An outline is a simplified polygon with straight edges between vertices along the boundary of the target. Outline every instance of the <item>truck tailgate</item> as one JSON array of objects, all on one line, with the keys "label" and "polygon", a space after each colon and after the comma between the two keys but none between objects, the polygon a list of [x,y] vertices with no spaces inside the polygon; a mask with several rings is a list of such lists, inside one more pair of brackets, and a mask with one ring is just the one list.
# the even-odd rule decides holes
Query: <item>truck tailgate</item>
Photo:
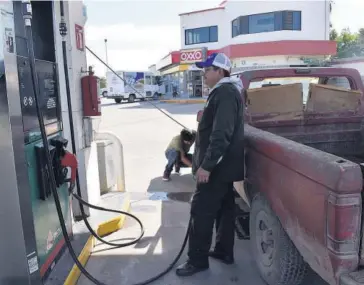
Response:
[{"label": "truck tailgate", "polygon": [[[245,130],[247,156],[246,161],[247,169],[246,178],[248,185],[252,186],[254,191],[264,193],[291,239],[310,266],[327,281],[334,285],[341,273],[355,270],[358,266],[361,217],[361,209],[362,173],[359,165],[339,157],[304,145],[265,131],[246,125]],[[344,242],[336,237],[344,232],[348,234]]]}]

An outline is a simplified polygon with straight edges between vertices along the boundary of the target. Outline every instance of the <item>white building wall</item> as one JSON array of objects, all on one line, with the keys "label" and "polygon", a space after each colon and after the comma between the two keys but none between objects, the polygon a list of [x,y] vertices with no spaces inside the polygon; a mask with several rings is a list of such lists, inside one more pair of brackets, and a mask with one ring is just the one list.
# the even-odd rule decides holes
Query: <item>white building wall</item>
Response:
[{"label": "white building wall", "polygon": [[240,16],[286,10],[301,11],[301,31],[279,31],[244,35],[240,35],[231,39],[230,44],[273,41],[290,40],[329,40],[329,27],[330,23],[329,14],[329,1],[265,1],[263,5],[261,1],[247,1],[241,2],[229,1],[226,7],[226,13],[229,20],[229,27],[224,27],[229,30],[231,36],[231,21]]},{"label": "white building wall", "polygon": [[153,73],[154,74],[158,73],[157,72],[156,65],[154,65],[156,64],[152,65],[148,67],[148,71]]},{"label": "white building wall", "polygon": [[[225,19],[226,14],[222,8],[217,10],[212,10],[199,13],[194,13],[186,15],[182,15],[180,18],[181,36],[181,49],[185,49],[201,47],[208,47],[208,49],[218,49],[222,47],[220,43],[224,43],[228,40],[228,36],[226,33],[220,32],[220,26],[227,21]],[[185,44],[185,31],[189,29],[211,26],[216,26],[214,25],[218,25],[218,42],[214,43],[207,43],[188,45]]]},{"label": "white building wall", "polygon": [[[296,56],[290,56],[279,55],[275,56],[251,57],[235,58],[231,59],[233,68],[237,68],[251,66],[265,66],[286,65],[298,65],[305,64],[304,60],[302,60],[302,57],[298,55]],[[323,60],[323,56],[310,56],[310,58],[315,58],[319,60]]]},{"label": "white building wall", "polygon": [[168,55],[162,59],[157,63],[156,64],[156,69],[159,70],[164,67],[169,65],[172,64],[172,55],[170,54]]},{"label": "white building wall", "polygon": [[299,55],[298,57],[284,56],[266,56],[262,57],[252,57],[236,58],[232,59],[232,62],[233,68],[236,68],[248,66],[252,66],[259,65],[257,66],[272,65],[277,65],[298,64],[303,64],[302,60],[301,62]]},{"label": "white building wall", "polygon": [[[183,15],[180,17],[181,25],[181,37],[182,49],[198,47],[206,47],[209,49],[218,49],[228,45],[235,44],[289,40],[329,40],[330,14],[330,5],[328,0],[320,1],[228,1],[223,9],[215,10],[192,14]],[[242,35],[232,38],[232,21],[240,16],[264,13],[284,10],[301,11],[301,31],[280,31]],[[185,46],[185,30],[188,29],[214,25],[218,25],[218,33],[219,39],[218,43],[205,43]]]}]

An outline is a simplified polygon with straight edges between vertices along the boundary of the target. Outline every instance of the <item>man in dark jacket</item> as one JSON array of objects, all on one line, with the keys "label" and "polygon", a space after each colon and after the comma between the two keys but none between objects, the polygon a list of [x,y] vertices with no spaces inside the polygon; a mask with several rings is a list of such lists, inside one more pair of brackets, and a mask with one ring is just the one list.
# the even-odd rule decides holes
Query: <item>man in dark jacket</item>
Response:
[{"label": "man in dark jacket", "polygon": [[[197,188],[191,203],[191,224],[189,240],[188,261],[176,269],[177,276],[189,276],[209,268],[209,256],[227,264],[232,264],[234,260],[233,250],[234,244],[234,212],[235,208],[233,188],[233,181],[240,181],[244,179],[244,141],[243,104],[241,95],[242,84],[239,78],[230,78],[231,63],[228,57],[220,52],[209,56],[205,62],[197,63],[197,67],[204,68],[204,76],[205,84],[211,89],[198,127],[192,169],[197,181]],[[213,229],[215,219],[217,234],[214,250],[210,251]]]}]

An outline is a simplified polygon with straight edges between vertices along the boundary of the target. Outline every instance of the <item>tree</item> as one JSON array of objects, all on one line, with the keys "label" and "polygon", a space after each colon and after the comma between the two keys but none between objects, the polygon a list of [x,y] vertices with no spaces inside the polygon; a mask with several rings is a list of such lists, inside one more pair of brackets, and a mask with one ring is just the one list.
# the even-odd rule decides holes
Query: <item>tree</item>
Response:
[{"label": "tree", "polygon": [[332,29],[330,32],[330,40],[335,41],[338,39],[339,35],[337,31],[335,30],[337,29]]},{"label": "tree", "polygon": [[341,31],[340,36],[334,28],[330,32],[330,40],[335,40],[337,43],[337,58],[348,58],[358,56],[364,56],[363,44],[364,42],[364,28],[360,29],[358,33],[352,33],[349,28],[346,28]]},{"label": "tree", "polygon": [[342,30],[340,35],[341,43],[345,46],[347,47],[352,45],[356,43],[358,36],[359,35],[351,33],[350,29],[348,28],[346,28]]},{"label": "tree", "polygon": [[360,28],[358,33],[359,33],[360,38],[361,37],[364,37],[364,28]]},{"label": "tree", "polygon": [[106,78],[105,77],[101,77],[100,80],[100,86],[101,90],[102,88],[106,88]]},{"label": "tree", "polygon": [[363,48],[364,46],[364,28],[360,28],[362,29],[359,29],[359,43]]}]

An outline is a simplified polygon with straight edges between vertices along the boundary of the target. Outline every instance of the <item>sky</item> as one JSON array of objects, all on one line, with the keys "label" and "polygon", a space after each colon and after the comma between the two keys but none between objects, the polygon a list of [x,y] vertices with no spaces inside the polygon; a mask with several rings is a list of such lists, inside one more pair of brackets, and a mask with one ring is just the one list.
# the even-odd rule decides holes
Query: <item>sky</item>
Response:
[{"label": "sky", "polygon": [[[156,63],[171,51],[180,49],[181,41],[180,37],[179,18],[180,13],[214,7],[218,6],[222,0],[202,0],[198,1],[188,0],[117,0],[112,1],[88,0],[83,1],[87,7],[86,38],[86,45],[102,58],[106,59],[105,44],[104,39],[107,38],[108,63],[115,70],[129,70],[138,71],[147,70],[149,66]],[[358,20],[363,16],[364,6],[364,0],[334,0],[332,19],[333,27],[339,30],[348,27],[353,31],[357,31],[360,27],[364,27],[364,20]],[[91,55],[87,54],[88,65],[93,65],[97,75],[104,76],[106,68]]]}]

